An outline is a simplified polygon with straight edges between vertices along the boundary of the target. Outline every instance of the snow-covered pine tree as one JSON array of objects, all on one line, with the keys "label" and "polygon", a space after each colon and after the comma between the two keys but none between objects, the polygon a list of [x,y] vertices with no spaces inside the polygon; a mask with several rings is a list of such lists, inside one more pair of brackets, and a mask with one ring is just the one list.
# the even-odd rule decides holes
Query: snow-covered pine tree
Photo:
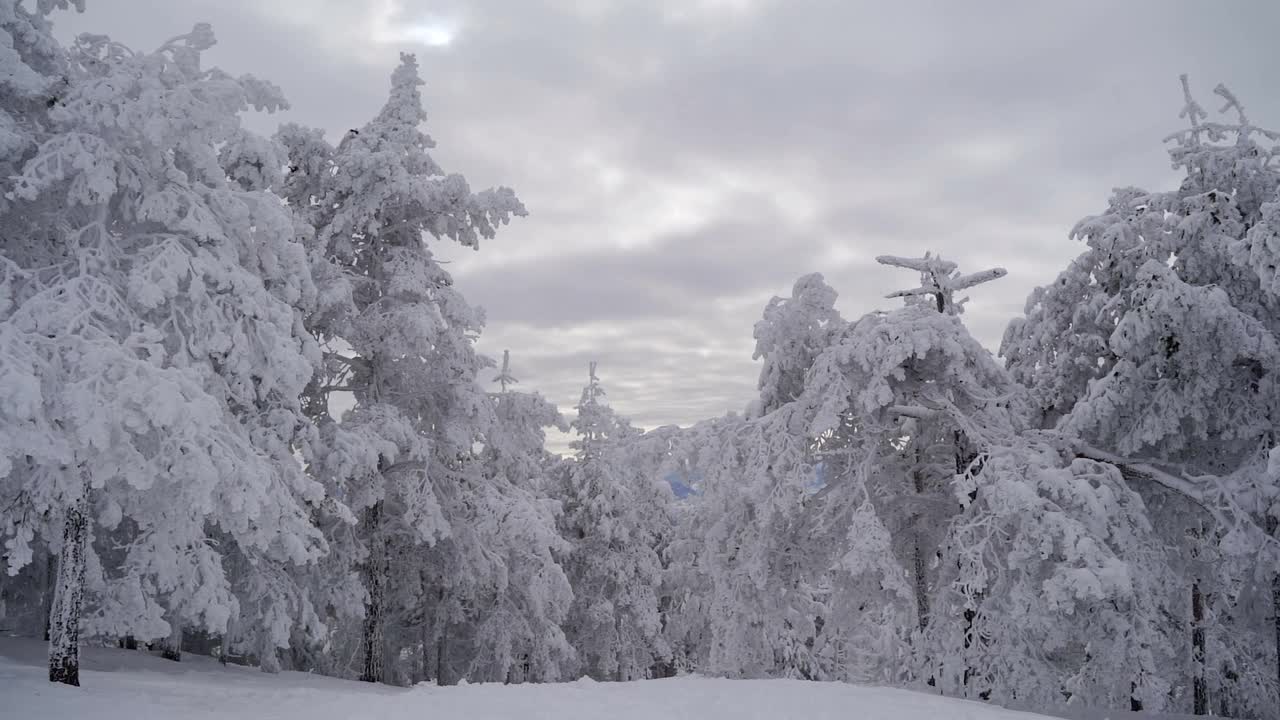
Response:
[{"label": "snow-covered pine tree", "polygon": [[[983,392],[982,388],[941,387],[955,375],[943,368],[927,367],[926,359],[929,349],[914,350],[914,357],[908,359],[897,389],[908,406],[901,409],[906,422],[896,448],[900,460],[905,463],[915,498],[907,502],[909,516],[897,520],[910,535],[910,565],[917,612],[917,626],[923,631],[928,629],[930,613],[929,602],[931,581],[927,569],[932,563],[931,556],[936,554],[937,536],[929,537],[945,526],[937,511],[946,505],[936,499],[950,495],[951,479],[965,472],[974,455],[962,429],[930,422],[935,419],[913,412],[916,397],[927,398],[931,393],[949,402],[952,396],[969,392]],[[920,273],[921,282],[918,287],[891,293],[888,298],[903,297],[912,309],[927,304],[943,315],[959,315],[967,298],[956,299],[954,293],[1006,275],[1002,267],[962,276],[954,263],[926,253],[923,258],[877,257],[879,264],[913,270]],[[968,335],[957,320],[955,331],[961,335]],[[1008,383],[996,392],[1010,394]],[[924,499],[934,495],[934,502]],[[984,380],[997,379],[996,374]],[[891,313],[886,319],[898,317]]]},{"label": "snow-covered pine tree", "polygon": [[[844,539],[849,544],[836,566],[838,580],[855,583],[863,573],[871,573],[889,593],[855,600],[864,615],[869,605],[885,619],[902,617],[901,597],[905,586],[897,585],[893,562],[905,570],[910,590],[913,631],[879,639],[882,647],[913,636],[917,666],[909,680],[938,682],[939,662],[927,648],[938,626],[964,625],[969,621],[951,607],[944,581],[948,524],[963,509],[952,482],[978,458],[986,435],[1013,436],[1018,425],[1015,387],[958,320],[965,300],[953,297],[955,292],[1005,274],[1001,268],[962,277],[953,263],[928,255],[918,259],[879,257],[880,263],[916,270],[923,278],[919,287],[889,295],[907,299],[907,307],[888,313],[872,313],[855,322],[816,358],[797,406],[807,419],[806,429],[822,459],[824,488],[814,501],[812,526],[859,529]],[[860,617],[837,606],[831,612],[856,623]],[[856,673],[884,673],[884,668],[856,668]]]},{"label": "snow-covered pine tree", "polygon": [[[1129,698],[1138,680],[1143,696],[1161,697],[1169,688],[1161,673],[1170,656],[1152,642],[1150,634],[1160,615],[1149,580],[1137,570],[1160,568],[1141,499],[1125,489],[1119,473],[1105,464],[1062,457],[1057,445],[1026,432],[1027,407],[1023,391],[963,326],[954,291],[1003,274],[999,269],[961,277],[950,262],[929,258],[884,260],[923,273],[921,287],[895,294],[908,300],[907,308],[862,317],[815,359],[795,408],[805,420],[822,465],[822,485],[804,519],[811,536],[839,526],[849,531],[831,576],[854,591],[833,595],[822,633],[845,649],[846,677],[867,676],[928,683],[949,694],[1011,702],[1116,702]],[[908,642],[910,662],[901,674],[902,642]],[[900,634],[874,632],[885,624],[898,627]],[[847,649],[879,648],[878,654]]]},{"label": "snow-covered pine tree", "polygon": [[[349,131],[335,150],[328,147],[316,133],[290,126],[279,137],[289,152],[288,200],[313,224],[312,276],[327,286],[306,324],[326,347],[326,377],[311,387],[309,407],[319,417],[332,391],[350,392],[356,403],[339,424],[323,423],[329,452],[317,460],[316,471],[359,516],[355,529],[346,524],[357,518],[336,518],[329,528],[342,537],[339,564],[359,562],[365,590],[359,676],[368,681],[388,681],[386,658],[398,658],[407,643],[422,650],[427,601],[433,605],[433,643],[447,649],[443,634],[464,601],[439,583],[482,581],[455,563],[484,558],[479,549],[444,540],[458,531],[473,538],[468,518],[451,516],[477,487],[479,465],[470,452],[488,425],[491,406],[475,378],[483,363],[472,343],[482,324],[482,315],[465,302],[423,238],[449,239],[471,248],[524,209],[508,188],[473,193],[461,175],[446,175],[428,153],[435,143],[419,127],[425,119],[416,58],[405,53],[392,76],[390,97],[378,116],[360,129]],[[388,639],[388,624],[395,613],[397,638]],[[408,638],[405,622],[415,623],[418,637]]]},{"label": "snow-covered pine tree", "polygon": [[[238,79],[200,66],[200,53],[214,43],[210,27],[201,25],[149,54],[135,53],[100,36],[82,36],[67,54],[67,81],[49,107],[50,130],[12,183],[7,214],[25,219],[10,227],[41,227],[43,236],[5,237],[5,306],[0,321],[0,363],[10,375],[0,414],[6,440],[4,470],[10,570],[29,561],[31,540],[39,532],[61,554],[51,628],[50,678],[76,683],[76,634],[83,620],[93,633],[159,638],[190,622],[220,633],[240,610],[210,532],[243,550],[285,563],[306,564],[324,552],[324,540],[310,523],[308,505],[323,495],[292,460],[293,449],[306,437],[298,399],[318,355],[297,321],[313,290],[288,214],[274,194],[230,181],[218,150],[245,146],[238,115],[250,107],[269,110],[284,106],[276,88],[248,75]],[[98,531],[128,536],[127,551],[119,563],[104,567],[92,543]],[[94,594],[91,609],[82,603],[87,588]]]},{"label": "snow-covered pine tree", "polygon": [[558,534],[556,520],[561,504],[551,496],[555,459],[545,448],[545,428],[570,429],[554,405],[538,394],[512,391],[509,387],[518,383],[511,370],[509,351],[504,351],[500,373],[492,379],[501,389],[490,395],[494,410],[494,420],[484,437],[480,455],[486,484],[498,489],[494,510],[484,516],[482,532],[491,554],[502,556],[492,594],[483,598],[476,612],[472,659],[466,676],[473,681],[544,682],[562,679],[571,671],[576,656],[561,627],[574,595],[560,563],[572,546]]},{"label": "snow-covered pine tree", "polygon": [[564,505],[559,530],[573,548],[563,563],[575,595],[564,627],[584,673],[598,680],[630,680],[648,677],[656,662],[668,660],[669,650],[661,632],[659,605],[662,575],[658,533],[668,509],[671,491],[658,485],[659,480],[630,472],[626,463],[625,444],[640,434],[606,404],[593,361],[571,427],[579,437],[571,443],[576,455],[560,472],[560,492]]},{"label": "snow-covered pine tree", "polygon": [[738,423],[741,419],[735,412],[722,417],[703,421],[682,429],[670,440],[667,450],[668,458],[653,475],[672,486],[676,498],[672,508],[673,524],[663,557],[665,569],[662,602],[663,635],[671,649],[671,667],[678,672],[702,672],[707,666],[711,645],[709,611],[713,590],[706,569],[708,565],[702,520],[708,516],[703,505],[705,486],[700,470],[699,452],[714,442],[726,426]]},{"label": "snow-covered pine tree", "polygon": [[821,480],[806,419],[796,405],[813,362],[847,327],[834,308],[836,294],[817,273],[798,279],[789,298],[772,298],[755,328],[756,357],[762,359],[759,395],[743,417],[732,415],[697,425],[684,434],[676,451],[682,472],[697,481],[700,493],[683,515],[674,547],[672,576],[695,579],[702,595],[676,597],[674,617],[685,647],[682,662],[695,664],[700,672],[739,677],[774,676],[828,678],[836,676],[815,657],[814,648],[825,628],[825,608],[817,582],[830,549],[801,520]]},{"label": "snow-covered pine tree", "polygon": [[753,333],[756,343],[753,359],[763,360],[758,385],[759,397],[747,411],[748,417],[759,417],[794,399],[802,391],[805,375],[817,354],[829,345],[833,337],[843,329],[845,323],[834,306],[837,295],[820,273],[812,273],[796,280],[790,298],[774,297],[767,304],[762,319],[755,324]]},{"label": "snow-covered pine tree", "polygon": [[[433,434],[428,436],[433,450],[428,471],[452,533],[430,547],[405,552],[392,564],[397,577],[415,578],[417,582],[399,583],[395,605],[406,609],[391,647],[418,650],[423,660],[421,668],[400,669],[404,680],[434,679],[438,684],[451,684],[461,679],[506,681],[527,673],[556,677],[571,654],[557,626],[567,607],[571,592],[554,555],[565,547],[555,530],[554,503],[532,490],[541,480],[537,454],[523,460],[517,454],[542,443],[542,428],[558,419],[554,409],[539,398],[507,398],[524,404],[529,414],[508,415],[510,420],[533,423],[532,427],[502,427],[494,397],[483,392],[473,374],[454,377],[439,357],[428,356],[427,360],[441,369],[431,391],[423,394],[410,409]],[[477,368],[493,364],[472,354]],[[454,298],[449,307],[465,307],[460,298]]]},{"label": "snow-covered pine tree", "polygon": [[[1158,698],[1170,688],[1159,668],[1172,656],[1147,638],[1160,613],[1153,584],[1128,565],[1160,567],[1141,500],[1124,489],[1119,473],[1105,464],[1063,457],[1054,442],[1026,434],[1027,405],[1023,391],[960,323],[957,291],[1004,274],[998,269],[963,277],[945,260],[885,258],[922,274],[921,287],[899,293],[908,307],[832,328],[827,347],[814,347],[794,399],[751,419],[728,418],[688,430],[682,461],[701,491],[691,515],[702,542],[690,542],[684,528],[677,544],[679,573],[707,578],[706,600],[684,598],[677,606],[682,638],[708,638],[698,670],[731,675],[771,675],[929,683],[951,694],[1009,702],[1034,697],[1050,705],[1072,696],[1076,702],[1123,701],[1135,691]],[[1050,657],[1022,631],[1028,626],[1053,638]],[[690,625],[705,617],[705,634]],[[1092,652],[1078,643],[1093,636]]]},{"label": "snow-covered pine tree", "polygon": [[822,570],[824,552],[811,552],[810,535],[799,520],[816,487],[819,473],[802,419],[793,401],[757,418],[726,417],[691,434],[685,450],[692,473],[699,478],[701,492],[694,510],[687,517],[701,541],[693,546],[681,542],[685,556],[696,561],[708,595],[698,609],[709,625],[703,634],[709,645],[698,671],[733,677],[765,677],[774,676],[827,679],[826,669],[817,667],[811,652],[825,612],[813,582],[813,562]]},{"label": "snow-covered pine tree", "polygon": [[[67,64],[64,50],[54,38],[49,17],[56,6],[47,4],[31,11],[15,0],[5,0],[0,5],[0,164],[0,219],[3,229],[0,239],[0,322],[12,311],[25,282],[26,269],[47,248],[48,229],[41,226],[46,217],[15,208],[7,194],[12,188],[12,181],[42,142],[50,137],[48,113],[67,84]],[[11,620],[23,614],[29,627],[43,627],[47,640],[57,569],[56,557],[42,540],[48,535],[37,528],[51,519],[46,514],[40,517],[25,516],[17,529],[7,517],[0,526],[7,542],[1,558],[8,572],[0,582],[0,594],[6,597],[6,614]],[[30,433],[20,434],[9,424],[0,440],[0,466],[8,467],[22,443],[40,443],[44,428],[32,427]],[[0,393],[8,393],[9,407],[22,402],[29,389],[19,381],[25,373],[0,365]],[[0,485],[0,492],[19,487],[17,476],[21,468],[0,471],[0,477],[8,476]],[[26,539],[9,536],[16,532],[30,534]]]},{"label": "snow-covered pine tree", "polygon": [[[1276,536],[1280,491],[1267,460],[1277,443],[1280,296],[1276,282],[1280,176],[1275,159],[1278,134],[1253,126],[1237,98],[1221,84],[1216,89],[1229,119],[1214,123],[1192,96],[1184,76],[1184,116],[1190,127],[1169,137],[1172,165],[1186,174],[1178,189],[1154,193],[1130,187],[1116,190],[1105,213],[1083,219],[1071,232],[1087,249],[1050,285],[1033,292],[1025,316],[1010,324],[1002,349],[1012,373],[1035,392],[1046,426],[1056,424],[1081,456],[1116,464],[1149,504],[1177,514],[1157,523],[1181,557],[1198,548],[1246,559],[1217,564],[1241,572],[1235,579],[1216,577],[1212,588],[1187,565],[1182,568],[1183,599],[1170,609],[1178,627],[1202,627],[1195,606],[1208,602],[1216,621],[1209,634],[1245,632],[1273,644],[1265,683],[1242,682],[1237,669],[1256,662],[1251,656],[1220,657],[1203,663],[1207,645],[1244,648],[1257,642],[1226,642],[1183,630],[1186,683],[1201,690],[1176,704],[1187,710],[1208,709],[1211,697],[1230,697],[1235,712],[1276,707],[1280,693],[1280,578]],[[1249,598],[1269,584],[1270,609]]]}]

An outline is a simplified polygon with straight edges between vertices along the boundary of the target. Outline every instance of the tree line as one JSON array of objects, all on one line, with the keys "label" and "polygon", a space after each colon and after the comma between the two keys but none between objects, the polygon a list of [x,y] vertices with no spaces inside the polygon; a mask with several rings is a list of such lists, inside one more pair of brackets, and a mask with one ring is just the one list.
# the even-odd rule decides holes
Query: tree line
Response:
[{"label": "tree line", "polygon": [[[177,660],[185,649],[274,670],[301,669],[376,682],[627,680],[683,673],[888,683],[1027,708],[1082,705],[1272,718],[1280,704],[1280,449],[1280,185],[1275,134],[1251,124],[1239,99],[1219,85],[1223,120],[1211,120],[1183,80],[1187,127],[1166,139],[1183,182],[1174,190],[1115,189],[1107,207],[1071,230],[1085,249],[1053,282],[1035,291],[994,356],[965,329],[963,292],[1005,275],[999,268],[966,275],[942,257],[878,259],[920,278],[896,307],[846,321],[820,272],[798,279],[790,296],[771,299],[755,329],[759,397],[745,410],[689,426],[640,431],[613,410],[593,362],[572,423],[538,393],[519,391],[509,354],[498,364],[474,350],[484,314],[466,301],[430,248],[441,241],[474,248],[527,211],[510,188],[477,190],[433,161],[416,58],[402,54],[381,112],[331,145],[320,131],[286,123],[270,138],[243,129],[242,114],[288,107],[276,85],[202,66],[214,33],[204,24],[146,54],[89,33],[64,46],[53,37],[50,16],[78,2],[0,0],[0,539],[0,621],[8,631],[48,636],[50,680],[78,685],[81,644],[148,645]],[[574,432],[571,458],[545,449],[547,428]]]}]

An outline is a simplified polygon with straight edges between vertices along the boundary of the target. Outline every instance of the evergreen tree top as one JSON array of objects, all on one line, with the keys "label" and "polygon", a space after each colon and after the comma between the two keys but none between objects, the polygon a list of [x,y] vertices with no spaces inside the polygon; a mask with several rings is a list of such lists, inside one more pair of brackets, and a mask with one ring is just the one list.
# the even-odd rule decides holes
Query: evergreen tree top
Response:
[{"label": "evergreen tree top", "polygon": [[906,258],[885,255],[875,258],[879,264],[914,270],[921,274],[921,283],[918,287],[889,293],[888,298],[901,297],[908,298],[908,304],[915,298],[927,295],[934,297],[938,311],[947,314],[960,314],[967,299],[954,300],[954,293],[1005,276],[1008,272],[1003,268],[997,267],[966,275],[960,274],[955,263],[927,252],[923,258]]},{"label": "evergreen tree top", "polygon": [[502,365],[499,374],[494,377],[492,381],[500,384],[502,393],[506,394],[508,385],[518,384],[518,380],[510,373],[510,354],[509,349],[504,349]]}]

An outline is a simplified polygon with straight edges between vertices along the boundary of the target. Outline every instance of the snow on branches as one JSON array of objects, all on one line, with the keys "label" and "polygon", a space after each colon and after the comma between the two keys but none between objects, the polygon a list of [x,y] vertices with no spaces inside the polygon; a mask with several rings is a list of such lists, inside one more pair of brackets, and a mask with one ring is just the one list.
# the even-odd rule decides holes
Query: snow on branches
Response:
[{"label": "snow on branches", "polygon": [[921,258],[907,258],[885,255],[875,258],[879,264],[918,271],[921,276],[921,285],[915,288],[893,292],[885,297],[892,298],[898,297],[915,298],[928,295],[933,297],[938,312],[950,314],[960,314],[968,298],[954,299],[954,293],[1006,276],[1007,270],[998,267],[966,275],[960,274],[955,263],[927,253]]}]

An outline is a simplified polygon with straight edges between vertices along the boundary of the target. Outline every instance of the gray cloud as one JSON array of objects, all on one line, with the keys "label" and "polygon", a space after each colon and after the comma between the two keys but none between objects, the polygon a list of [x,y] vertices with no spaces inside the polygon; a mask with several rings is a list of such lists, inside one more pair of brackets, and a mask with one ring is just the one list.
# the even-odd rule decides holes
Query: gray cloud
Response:
[{"label": "gray cloud", "polygon": [[[1010,277],[976,290],[965,321],[992,348],[1032,287],[1050,280],[1079,249],[1065,235],[1078,218],[1103,209],[1111,186],[1166,186],[1174,181],[1160,139],[1180,126],[1178,73],[1190,72],[1205,106],[1215,106],[1209,91],[1220,80],[1235,88],[1256,121],[1280,125],[1280,102],[1263,75],[1280,57],[1268,34],[1280,23],[1280,5],[1258,4],[1228,13],[1210,4],[1124,3],[858,3],[835,0],[504,1],[183,0],[160,4],[138,0],[91,0],[88,14],[67,19],[61,31],[102,30],[138,47],[151,47],[200,20],[213,22],[221,41],[208,60],[234,72],[253,71],[283,86],[294,105],[284,118],[322,127],[333,137],[377,112],[399,49],[417,51],[428,82],[429,125],[442,166],[465,173],[475,186],[514,186],[532,213],[476,252],[439,248],[468,298],[489,309],[489,328],[480,347],[494,355],[509,346],[524,381],[567,409],[576,401],[587,358],[598,358],[615,406],[644,426],[689,421],[742,407],[755,389],[751,326],[769,296],[786,292],[796,275],[818,269],[841,292],[840,309],[848,317],[891,304],[882,295],[914,279],[873,265],[875,254],[940,252],[969,268],[1004,264]],[[452,43],[429,47],[433,30],[453,32]],[[267,117],[253,126],[269,130],[279,119]]]}]

